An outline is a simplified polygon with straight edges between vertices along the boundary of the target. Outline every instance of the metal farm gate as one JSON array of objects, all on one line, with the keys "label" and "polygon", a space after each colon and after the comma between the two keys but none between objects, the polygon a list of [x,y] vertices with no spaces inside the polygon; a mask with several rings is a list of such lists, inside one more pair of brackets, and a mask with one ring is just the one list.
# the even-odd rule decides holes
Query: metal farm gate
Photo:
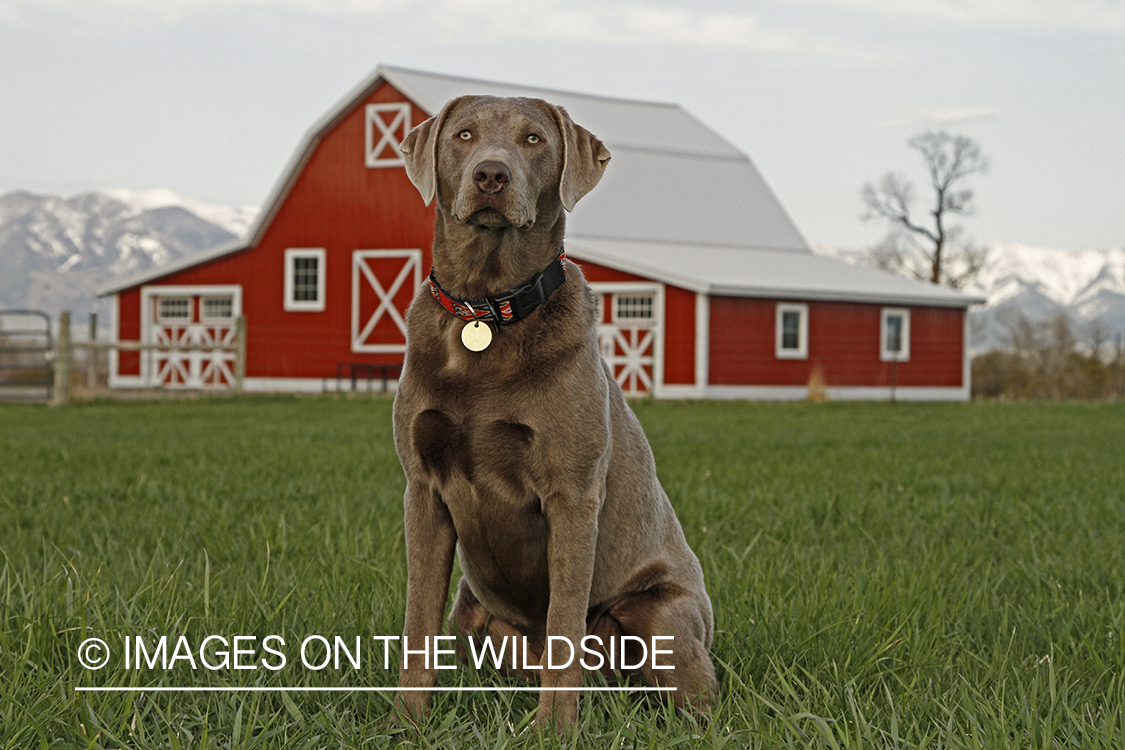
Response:
[{"label": "metal farm gate", "polygon": [[28,310],[0,310],[0,400],[47,400],[51,399],[54,376],[54,342],[51,317],[42,311]]}]

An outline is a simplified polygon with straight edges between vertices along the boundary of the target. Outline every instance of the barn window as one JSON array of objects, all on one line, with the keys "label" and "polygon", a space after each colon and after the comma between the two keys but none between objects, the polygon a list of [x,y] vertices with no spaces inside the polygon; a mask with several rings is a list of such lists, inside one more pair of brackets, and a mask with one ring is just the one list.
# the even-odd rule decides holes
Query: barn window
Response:
[{"label": "barn window", "polygon": [[655,295],[651,293],[623,293],[613,295],[613,315],[612,322],[616,324],[641,323],[652,323],[655,319]]},{"label": "barn window", "polygon": [[191,305],[191,299],[188,297],[160,297],[158,303],[158,319],[164,321],[187,320],[191,320],[192,316]]},{"label": "barn window", "polygon": [[288,311],[323,311],[325,307],[325,249],[292,248],[285,250],[284,309]]},{"label": "barn window", "polygon": [[881,316],[881,360],[886,361],[908,361],[910,357],[910,310],[903,308],[883,308]]},{"label": "barn window", "polygon": [[411,106],[408,102],[392,103],[370,104],[365,108],[366,122],[366,154],[365,163],[367,167],[396,167],[405,165],[399,145],[411,129]]},{"label": "barn window", "polygon": [[201,297],[201,320],[223,320],[233,318],[233,298],[228,296]]},{"label": "barn window", "polygon": [[808,308],[807,304],[785,303],[777,304],[776,315],[776,357],[784,359],[805,359],[808,355]]}]

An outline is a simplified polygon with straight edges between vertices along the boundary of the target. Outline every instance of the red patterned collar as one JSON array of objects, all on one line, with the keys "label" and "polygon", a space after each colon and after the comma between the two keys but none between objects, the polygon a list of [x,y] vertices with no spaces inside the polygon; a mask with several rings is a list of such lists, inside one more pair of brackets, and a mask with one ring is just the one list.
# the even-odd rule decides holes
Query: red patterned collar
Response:
[{"label": "red patterned collar", "polygon": [[559,255],[543,270],[520,286],[506,292],[479,300],[458,300],[447,293],[439,284],[432,270],[429,279],[430,291],[436,301],[452,314],[464,320],[493,321],[496,325],[514,323],[526,317],[549,298],[552,293],[566,281],[566,261],[565,250],[560,249]]}]

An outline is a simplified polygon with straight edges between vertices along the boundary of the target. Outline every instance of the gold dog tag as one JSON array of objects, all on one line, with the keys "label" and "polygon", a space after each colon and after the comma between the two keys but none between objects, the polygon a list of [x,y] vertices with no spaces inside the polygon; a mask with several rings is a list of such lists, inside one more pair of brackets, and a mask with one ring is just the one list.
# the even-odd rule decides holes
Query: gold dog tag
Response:
[{"label": "gold dog tag", "polygon": [[476,320],[466,324],[462,330],[461,337],[464,346],[471,351],[477,352],[482,351],[490,345],[493,337],[491,327]]}]

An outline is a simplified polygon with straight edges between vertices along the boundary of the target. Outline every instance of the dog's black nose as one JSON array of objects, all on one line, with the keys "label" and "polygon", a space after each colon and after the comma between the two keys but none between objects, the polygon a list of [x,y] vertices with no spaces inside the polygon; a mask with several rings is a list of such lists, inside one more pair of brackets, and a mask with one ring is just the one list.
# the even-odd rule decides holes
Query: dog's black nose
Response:
[{"label": "dog's black nose", "polygon": [[494,195],[500,193],[511,180],[511,172],[507,165],[498,161],[484,161],[476,166],[473,173],[475,182],[479,190],[488,195]]}]

